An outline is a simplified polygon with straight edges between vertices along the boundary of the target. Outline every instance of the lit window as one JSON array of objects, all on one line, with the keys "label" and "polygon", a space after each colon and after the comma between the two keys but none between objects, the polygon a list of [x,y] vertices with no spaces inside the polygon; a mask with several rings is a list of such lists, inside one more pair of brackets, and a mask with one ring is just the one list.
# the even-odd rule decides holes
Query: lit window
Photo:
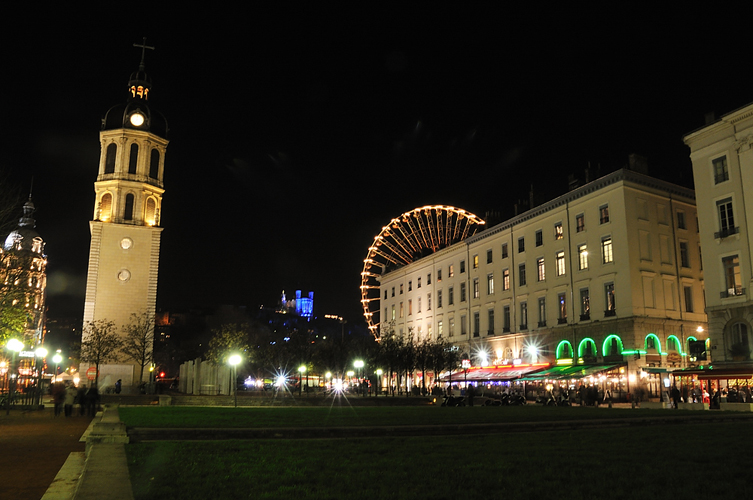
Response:
[{"label": "lit window", "polygon": [[590,297],[588,288],[580,289],[581,320],[586,320],[590,319]]},{"label": "lit window", "polygon": [[559,315],[559,319],[558,323],[563,324],[567,322],[567,314],[566,293],[559,293],[558,296]]},{"label": "lit window", "polygon": [[726,295],[731,296],[742,295],[742,283],[741,279],[739,259],[737,255],[725,257],[722,260],[725,278],[726,290]]},{"label": "lit window", "polygon": [[565,255],[565,251],[560,251],[556,253],[556,270],[557,276],[561,276],[565,274],[566,270]]},{"label": "lit window", "polygon": [[559,222],[555,224],[554,229],[554,236],[556,240],[559,240],[563,238],[563,227],[561,222]]},{"label": "lit window", "polygon": [[576,232],[581,232],[585,230],[585,226],[584,217],[582,214],[576,216]]},{"label": "lit window", "polygon": [[479,264],[479,260],[478,255],[474,255],[473,258],[473,269],[477,269]]},{"label": "lit window", "polygon": [[494,278],[492,273],[491,273],[487,275],[487,294],[490,295],[494,294]]},{"label": "lit window", "polygon": [[600,216],[600,224],[604,224],[609,222],[609,210],[608,205],[604,205],[599,208]]},{"label": "lit window", "polygon": [[437,281],[440,282],[442,281],[442,271],[443,270],[439,269],[437,271]]},{"label": "lit window", "polygon": [[473,298],[479,298],[479,282],[478,278],[474,278],[473,283]]},{"label": "lit window", "polygon": [[503,290],[506,290],[505,291],[510,289],[510,274],[509,269],[504,269],[503,272]]},{"label": "lit window", "polygon": [[527,325],[528,321],[527,308],[527,302],[521,302],[520,307],[520,322],[521,320],[520,329],[523,330],[527,330],[528,326]]},{"label": "lit window", "polygon": [[603,263],[609,263],[613,262],[612,240],[611,237],[607,237],[602,240],[602,251]]},{"label": "lit window", "polygon": [[545,279],[545,269],[544,258],[541,258],[537,259],[537,275],[538,281],[544,281]]},{"label": "lit window", "polygon": [[448,274],[450,278],[454,277],[454,265],[450,265],[448,270]]},{"label": "lit window", "polygon": [[579,264],[579,269],[584,270],[588,268],[588,263],[587,256],[588,258],[587,245],[585,244],[578,246]]},{"label": "lit window", "polygon": [[615,302],[614,283],[606,283],[605,286],[605,304],[607,315],[614,315],[615,309]]}]

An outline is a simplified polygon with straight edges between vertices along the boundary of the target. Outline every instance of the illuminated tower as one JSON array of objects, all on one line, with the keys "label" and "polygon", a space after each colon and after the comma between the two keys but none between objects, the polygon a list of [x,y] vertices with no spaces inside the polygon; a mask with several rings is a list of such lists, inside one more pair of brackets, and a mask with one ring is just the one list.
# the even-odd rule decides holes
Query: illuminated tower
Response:
[{"label": "illuminated tower", "polygon": [[[90,223],[91,241],[84,314],[84,323],[99,320],[113,321],[118,330],[129,323],[131,313],[155,313],[161,231],[160,222],[163,190],[164,161],[167,144],[167,123],[163,116],[150,108],[151,82],[145,71],[144,53],[148,46],[133,44],[143,49],[138,71],[131,74],[128,84],[126,102],[110,108],[104,117],[100,134],[101,152],[97,179],[94,185],[95,198],[93,219]],[[107,375],[122,379],[124,387],[139,377],[133,364],[100,366],[100,385]]]}]

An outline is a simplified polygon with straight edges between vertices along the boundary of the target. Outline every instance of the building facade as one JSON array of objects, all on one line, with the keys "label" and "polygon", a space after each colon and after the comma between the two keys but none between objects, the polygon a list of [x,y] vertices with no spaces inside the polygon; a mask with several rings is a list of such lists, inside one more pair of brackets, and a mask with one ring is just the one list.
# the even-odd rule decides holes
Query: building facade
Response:
[{"label": "building facade", "polygon": [[[152,84],[145,71],[143,53],[139,70],[132,74],[128,82],[126,102],[111,108],[104,117],[100,134],[101,152],[97,179],[94,185],[95,195],[93,219],[90,223],[91,240],[83,323],[99,320],[113,321],[118,331],[131,321],[131,314],[148,313],[154,315],[156,304],[160,243],[162,228],[160,224],[163,192],[164,163],[167,145],[167,123],[163,116],[152,109],[150,103]],[[113,380],[122,379],[124,387],[139,379],[136,365],[125,363],[100,366],[100,381],[110,375]],[[86,327],[83,334],[86,341]]]},{"label": "building facade", "polygon": [[747,221],[753,219],[753,134],[753,103],[728,114],[700,129],[685,136],[684,141],[689,148],[693,167],[704,269],[706,274],[706,302],[709,325],[709,359],[715,366],[743,362],[753,368],[749,360],[753,343],[753,290],[751,286],[753,278],[753,237]]},{"label": "building facade", "polygon": [[704,312],[704,285],[693,191],[624,168],[601,178],[380,278],[382,334],[391,329],[394,334],[448,339],[477,366],[542,362],[583,364],[612,363],[622,366],[624,376],[649,368],[659,371],[688,365],[688,341],[706,337],[706,316]]}]

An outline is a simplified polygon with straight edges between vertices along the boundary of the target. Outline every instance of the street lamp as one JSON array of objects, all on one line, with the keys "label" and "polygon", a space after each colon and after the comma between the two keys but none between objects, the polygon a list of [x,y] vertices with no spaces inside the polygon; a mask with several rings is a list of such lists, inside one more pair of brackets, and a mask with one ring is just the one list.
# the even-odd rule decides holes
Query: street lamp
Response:
[{"label": "street lamp", "polygon": [[8,371],[9,382],[8,385],[8,394],[6,398],[6,415],[9,414],[11,400],[15,394],[15,389],[17,372],[16,363],[16,356],[24,347],[23,343],[16,339],[9,339],[6,344],[6,349],[11,350],[11,364]]},{"label": "street lamp", "polygon": [[[363,385],[363,372],[364,362],[361,360],[358,360],[354,361],[354,366],[356,369],[360,369],[359,383]],[[364,388],[364,397],[366,396],[365,387]]]},{"label": "street lamp", "polygon": [[467,390],[467,372],[470,367],[471,367],[471,363],[470,359],[466,358],[462,359],[462,367],[464,370],[464,378],[465,376],[464,385],[464,390],[468,391]]},{"label": "street lamp", "polygon": [[56,364],[55,375],[53,380],[57,383],[57,378],[58,374],[59,366],[62,360],[62,357],[59,349],[56,354],[53,356],[53,360]]},{"label": "street lamp", "polygon": [[378,392],[380,392],[382,385],[382,377],[383,371],[382,369],[378,369],[376,370],[377,378],[377,386],[375,389],[375,397],[379,396],[378,395]]},{"label": "street lamp", "polygon": [[303,375],[306,371],[306,367],[305,365],[301,365],[298,369],[299,373],[299,396],[303,395],[302,394],[302,379]]},{"label": "street lamp", "polygon": [[228,363],[232,366],[233,370],[233,378],[232,382],[234,398],[234,407],[238,408],[237,407],[237,366],[241,361],[241,356],[238,354],[232,354],[228,359]]}]

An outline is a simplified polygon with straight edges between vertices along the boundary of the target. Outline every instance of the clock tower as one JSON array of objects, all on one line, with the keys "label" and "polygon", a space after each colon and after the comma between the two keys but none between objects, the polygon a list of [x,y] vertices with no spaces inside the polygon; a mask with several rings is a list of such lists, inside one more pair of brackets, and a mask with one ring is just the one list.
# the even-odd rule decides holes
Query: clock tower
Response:
[{"label": "clock tower", "polygon": [[[164,161],[168,143],[167,136],[168,127],[165,118],[151,108],[152,87],[151,80],[145,72],[144,56],[146,49],[154,49],[143,44],[133,44],[143,50],[138,70],[131,74],[127,87],[127,97],[124,102],[109,109],[103,119],[100,134],[101,151],[97,178],[94,184],[95,195],[93,219],[90,223],[91,240],[84,311],[84,323],[99,320],[112,321],[115,325],[116,333],[123,335],[122,328],[130,323],[132,313],[155,313],[156,303],[160,242],[162,228],[160,224],[163,192]],[[124,387],[140,380],[139,367],[122,358],[119,364],[100,365],[99,385],[110,385],[120,378]]]}]

